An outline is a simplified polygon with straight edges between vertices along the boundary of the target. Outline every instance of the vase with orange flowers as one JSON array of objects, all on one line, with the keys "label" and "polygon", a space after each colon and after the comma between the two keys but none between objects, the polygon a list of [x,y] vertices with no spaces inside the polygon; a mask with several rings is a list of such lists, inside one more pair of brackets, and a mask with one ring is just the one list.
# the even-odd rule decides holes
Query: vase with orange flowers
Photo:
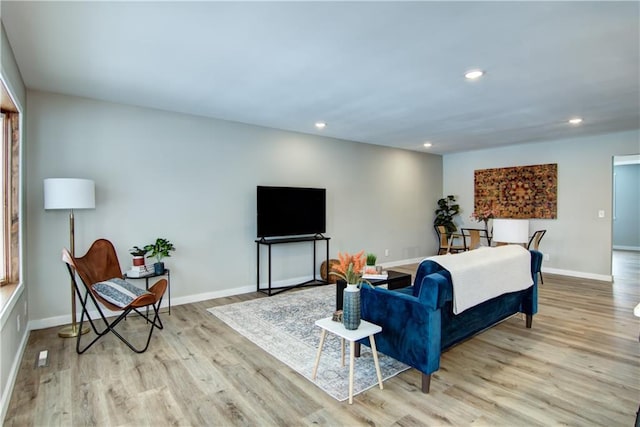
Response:
[{"label": "vase with orange flowers", "polygon": [[350,330],[354,330],[359,327],[361,319],[360,296],[360,288],[363,283],[368,283],[362,276],[365,263],[364,249],[354,255],[338,253],[339,264],[335,265],[332,272],[329,273],[337,276],[346,282],[346,287],[343,292],[343,323],[346,329]]}]

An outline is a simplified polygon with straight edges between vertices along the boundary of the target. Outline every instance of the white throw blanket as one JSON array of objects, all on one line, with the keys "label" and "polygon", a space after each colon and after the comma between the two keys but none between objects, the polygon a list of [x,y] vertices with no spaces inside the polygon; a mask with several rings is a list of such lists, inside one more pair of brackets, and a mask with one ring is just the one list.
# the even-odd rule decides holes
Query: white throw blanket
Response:
[{"label": "white throw blanket", "polygon": [[450,272],[453,286],[453,311],[456,315],[482,302],[506,293],[518,291],[530,287],[533,283],[530,264],[531,260],[529,251],[518,245],[507,245],[496,247],[482,247],[478,249],[457,254],[434,256],[427,259],[437,263]]}]

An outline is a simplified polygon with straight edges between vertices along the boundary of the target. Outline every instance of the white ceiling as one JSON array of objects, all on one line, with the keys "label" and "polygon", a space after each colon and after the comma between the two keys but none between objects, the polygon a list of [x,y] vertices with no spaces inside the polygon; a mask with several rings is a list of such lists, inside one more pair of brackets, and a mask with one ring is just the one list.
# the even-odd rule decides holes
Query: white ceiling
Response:
[{"label": "white ceiling", "polygon": [[[206,116],[405,149],[424,151],[422,143],[432,141],[431,153],[444,153],[640,128],[639,2],[155,2],[18,2],[3,0],[0,4],[1,17],[27,88]],[[480,81],[466,81],[462,74],[472,68],[487,70]],[[565,124],[573,115],[585,118],[580,127]],[[322,132],[313,127],[318,120],[329,123]]]}]

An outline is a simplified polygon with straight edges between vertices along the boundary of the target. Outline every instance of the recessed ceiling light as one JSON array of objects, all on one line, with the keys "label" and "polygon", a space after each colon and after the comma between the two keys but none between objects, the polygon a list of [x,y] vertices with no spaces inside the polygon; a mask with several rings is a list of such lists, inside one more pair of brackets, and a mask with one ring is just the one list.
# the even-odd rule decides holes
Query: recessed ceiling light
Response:
[{"label": "recessed ceiling light", "polygon": [[477,70],[471,70],[466,73],[465,74],[465,78],[472,80],[477,79],[484,75],[484,71],[475,69]]},{"label": "recessed ceiling light", "polygon": [[324,122],[316,122],[315,125],[316,128],[319,129],[324,129],[326,127],[326,123]]},{"label": "recessed ceiling light", "polygon": [[575,125],[581,124],[583,121],[583,119],[579,117],[575,117],[568,120],[569,125],[570,124]]},{"label": "recessed ceiling light", "polygon": [[426,142],[422,145],[426,148],[428,148],[432,147],[432,143],[428,142]]}]

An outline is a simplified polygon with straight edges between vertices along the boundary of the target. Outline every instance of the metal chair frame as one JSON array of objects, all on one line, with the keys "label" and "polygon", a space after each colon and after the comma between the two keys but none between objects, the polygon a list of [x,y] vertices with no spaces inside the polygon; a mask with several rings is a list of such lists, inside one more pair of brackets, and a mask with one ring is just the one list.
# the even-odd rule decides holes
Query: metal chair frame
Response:
[{"label": "metal chair frame", "polygon": [[439,226],[435,225],[434,228],[437,234],[438,239],[439,243],[438,255],[445,253],[455,253],[465,251],[465,247],[458,245],[453,245],[453,241],[455,237],[463,237],[460,235],[456,235],[453,233],[449,233],[444,226]]},{"label": "metal chair frame", "polygon": [[[476,249],[481,245],[481,239],[484,238],[487,240],[487,244],[490,246],[491,241],[486,229],[466,228],[461,229],[462,234],[464,247],[466,251]],[[469,244],[467,244],[467,239],[469,239]]]},{"label": "metal chair frame", "polygon": [[527,245],[527,249],[531,249],[532,244],[533,245],[533,249],[538,250],[539,250],[539,245],[542,238],[546,232],[546,230],[536,230],[530,238],[528,243]]},{"label": "metal chair frame", "polygon": [[[544,230],[538,230],[534,232],[532,236],[531,236],[527,245],[527,249],[535,249],[533,250],[539,251],[539,245],[542,238],[545,234],[546,233],[546,229]],[[540,278],[541,284],[544,284],[542,272],[541,270],[538,271]],[[533,248],[532,247],[533,244]]]}]

